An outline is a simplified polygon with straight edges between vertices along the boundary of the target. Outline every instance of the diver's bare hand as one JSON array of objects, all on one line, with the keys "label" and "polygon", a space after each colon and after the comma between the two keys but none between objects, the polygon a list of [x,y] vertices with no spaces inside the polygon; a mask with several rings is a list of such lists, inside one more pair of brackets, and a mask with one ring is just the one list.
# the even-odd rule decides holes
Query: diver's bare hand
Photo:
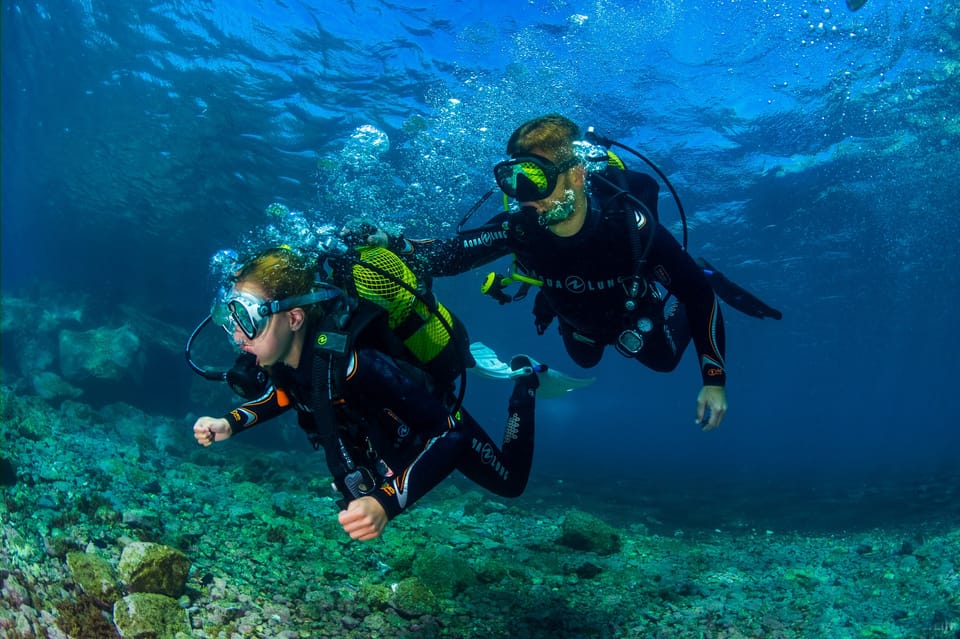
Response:
[{"label": "diver's bare hand", "polygon": [[727,410],[727,404],[724,387],[720,386],[704,386],[698,394],[696,419],[703,431],[708,431],[719,427]]},{"label": "diver's bare hand", "polygon": [[388,519],[385,511],[378,501],[372,497],[364,496],[349,503],[346,510],[340,512],[338,518],[345,532],[349,534],[352,539],[364,541],[371,540],[379,537],[387,523]]},{"label": "diver's bare hand", "polygon": [[194,436],[198,443],[204,446],[210,446],[213,442],[225,440],[232,435],[232,429],[226,419],[209,417],[204,416],[197,419],[193,428]]}]

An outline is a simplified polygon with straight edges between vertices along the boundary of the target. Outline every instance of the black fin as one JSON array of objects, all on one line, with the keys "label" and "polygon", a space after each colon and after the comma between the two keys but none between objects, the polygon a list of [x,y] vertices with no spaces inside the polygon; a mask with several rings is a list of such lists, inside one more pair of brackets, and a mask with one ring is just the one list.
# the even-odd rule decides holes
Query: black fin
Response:
[{"label": "black fin", "polygon": [[771,307],[751,293],[727,278],[703,258],[696,258],[696,262],[703,270],[716,294],[726,303],[733,308],[745,314],[762,319],[768,317],[778,320],[782,319],[782,313],[778,310]]}]

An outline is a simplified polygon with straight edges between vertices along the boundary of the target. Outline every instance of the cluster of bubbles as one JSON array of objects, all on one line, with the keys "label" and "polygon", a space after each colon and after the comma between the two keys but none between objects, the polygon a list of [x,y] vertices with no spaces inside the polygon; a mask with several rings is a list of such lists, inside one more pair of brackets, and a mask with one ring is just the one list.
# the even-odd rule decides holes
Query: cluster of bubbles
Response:
[{"label": "cluster of bubbles", "polygon": [[209,273],[214,282],[224,282],[234,275],[240,267],[240,256],[235,249],[225,248],[218,251],[211,257],[209,265]]},{"label": "cluster of bubbles", "polygon": [[353,220],[365,219],[390,232],[398,233],[403,229],[393,221],[406,193],[416,191],[417,185],[408,183],[387,156],[391,149],[391,140],[385,132],[369,123],[354,129],[337,152],[323,156],[318,160],[316,177],[317,193],[316,209],[299,210],[280,202],[273,202],[265,207],[265,224],[249,231],[238,241],[237,248],[220,250],[211,260],[210,273],[215,282],[226,282],[244,261],[270,247],[286,246],[295,251],[315,253],[331,250],[339,243],[340,230]]},{"label": "cluster of bubbles", "polygon": [[[339,221],[360,217],[370,219],[383,227],[414,228],[418,234],[445,235],[449,230],[451,222],[486,190],[492,186],[492,173],[477,162],[477,158],[495,158],[492,142],[493,135],[484,123],[496,119],[492,113],[479,114],[467,109],[458,98],[433,96],[436,101],[434,115],[429,118],[413,114],[403,125],[398,144],[393,144],[388,134],[369,123],[355,129],[338,152],[327,154],[319,160],[316,174],[317,206],[336,215]],[[497,131],[497,140],[504,136]]]},{"label": "cluster of bubbles", "polygon": [[476,111],[475,106],[492,107],[489,95],[482,101],[464,100],[439,93],[433,96],[435,111],[429,126],[419,131],[407,141],[400,153],[405,180],[409,187],[403,194],[402,202],[404,209],[415,213],[406,223],[426,232],[446,234],[451,226],[474,201],[493,185],[492,172],[483,164],[484,159],[494,160],[497,150],[492,141],[499,133],[491,131],[492,113]]},{"label": "cluster of bubbles", "polygon": [[373,125],[367,124],[356,128],[344,145],[339,155],[345,167],[361,173],[365,173],[376,169],[382,158],[390,149],[390,143],[388,135]]},{"label": "cluster of bubbles", "polygon": [[[385,157],[392,145],[386,133],[370,124],[354,130],[338,153],[324,159],[318,181],[324,187],[318,191],[319,211],[296,210],[278,201],[265,206],[266,224],[250,232],[240,240],[239,249],[223,249],[213,256],[210,269],[214,281],[225,282],[238,269],[243,260],[271,246],[287,245],[294,250],[318,251],[338,241],[340,229],[353,220],[364,219],[391,233],[398,233],[413,225],[426,234],[446,235],[458,214],[493,185],[492,177],[482,184],[475,165],[477,156],[494,156],[491,138],[475,143],[481,146],[468,153],[456,151],[464,146],[469,130],[456,100],[450,99],[442,118],[432,127],[418,127],[402,155],[405,172],[393,167]],[[577,141],[573,151],[591,173],[603,170],[609,155],[604,147],[584,141]],[[398,213],[416,216],[416,220],[399,218]],[[467,191],[469,202],[462,201]]]},{"label": "cluster of bubbles", "polygon": [[799,13],[799,17],[807,22],[806,33],[801,37],[800,45],[813,45],[818,43],[825,37],[844,34],[851,38],[855,38],[859,35],[867,34],[866,26],[859,29],[846,27],[844,17],[835,17],[834,12],[827,6],[822,7],[818,6],[814,10],[802,9]]},{"label": "cluster of bubbles", "polygon": [[211,306],[215,307],[217,302],[224,299],[229,290],[234,276],[243,265],[239,254],[235,249],[225,248],[218,251],[210,258],[209,267],[209,279],[214,289],[214,297]]},{"label": "cluster of bubbles", "polygon": [[[343,219],[365,217],[383,225],[394,225],[419,236],[446,235],[479,198],[495,186],[491,167],[504,157],[505,142],[518,124],[555,109],[575,119],[599,100],[608,112],[623,89],[618,82],[604,82],[596,76],[595,51],[602,49],[614,60],[627,59],[636,54],[637,46],[656,41],[658,33],[675,23],[681,13],[673,0],[663,0],[656,16],[624,8],[618,2],[596,0],[586,12],[567,15],[565,42],[535,26],[514,30],[490,24],[482,32],[468,31],[462,37],[482,40],[485,47],[499,42],[504,58],[488,69],[481,64],[449,83],[437,84],[424,95],[428,114],[411,114],[397,133],[387,133],[371,123],[359,126],[347,136],[341,148],[319,158],[316,177],[318,207]],[[582,96],[584,85],[603,94]],[[621,36],[610,39],[611,34],[633,33],[626,43]]]},{"label": "cluster of bubbles", "polygon": [[585,140],[581,140],[573,142],[573,153],[585,167],[588,174],[596,173],[605,169],[609,160],[608,150],[604,147]]},{"label": "cluster of bubbles", "polygon": [[268,205],[264,212],[268,222],[264,226],[253,229],[239,239],[237,248],[224,248],[219,250],[211,257],[209,265],[209,275],[219,295],[226,289],[237,272],[247,260],[269,248],[283,246],[293,251],[303,253],[314,257],[339,245],[339,234],[341,225],[320,220],[318,214],[292,209],[281,203],[275,202]]},{"label": "cluster of bubbles", "polygon": [[262,231],[259,236],[260,240],[269,246],[282,245],[288,245],[292,247],[305,247],[314,248],[320,246],[324,238],[335,234],[337,225],[329,221],[325,222],[304,211],[292,210],[285,207],[285,213],[280,217],[275,217]]},{"label": "cluster of bubbles", "polygon": [[386,156],[392,147],[389,137],[385,132],[369,123],[355,129],[338,152],[326,155],[318,160],[316,177],[317,193],[317,206],[340,221],[356,217],[382,217],[392,208],[396,206],[397,193],[402,186],[395,169]]}]

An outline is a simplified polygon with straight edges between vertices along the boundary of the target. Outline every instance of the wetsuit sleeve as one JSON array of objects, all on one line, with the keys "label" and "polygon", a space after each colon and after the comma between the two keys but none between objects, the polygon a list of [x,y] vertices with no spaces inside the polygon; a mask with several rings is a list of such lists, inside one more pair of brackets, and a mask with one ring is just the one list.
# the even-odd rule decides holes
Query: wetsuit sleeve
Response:
[{"label": "wetsuit sleeve", "polygon": [[698,356],[699,364],[704,385],[724,386],[726,382],[725,363],[725,329],[719,303],[707,277],[667,229],[658,224],[648,262],[658,280],[685,306],[691,334]]},{"label": "wetsuit sleeve", "polygon": [[513,252],[507,213],[501,213],[481,227],[465,231],[451,238],[443,239],[410,239],[399,237],[390,237],[389,247],[406,261],[415,272],[439,276],[449,276],[463,273],[488,263]]},{"label": "wetsuit sleeve", "polygon": [[223,416],[228,422],[234,435],[250,428],[260,423],[274,418],[287,411],[291,404],[285,392],[271,385],[263,396],[245,403]]}]

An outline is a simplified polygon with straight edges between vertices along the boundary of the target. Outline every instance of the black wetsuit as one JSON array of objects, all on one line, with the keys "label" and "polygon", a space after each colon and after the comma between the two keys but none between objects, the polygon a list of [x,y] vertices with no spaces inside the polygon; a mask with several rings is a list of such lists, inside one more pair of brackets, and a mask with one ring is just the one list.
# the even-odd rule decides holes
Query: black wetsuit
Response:
[{"label": "black wetsuit", "polygon": [[[659,187],[654,179],[643,173],[607,168],[607,174],[617,170],[631,193],[645,204],[647,210],[632,204],[627,212],[623,208],[624,198],[613,198],[614,189],[590,177],[589,208],[583,228],[572,237],[559,237],[538,224],[535,211],[503,212],[484,225],[445,240],[403,240],[394,248],[417,270],[439,276],[463,273],[513,252],[519,266],[527,274],[543,282],[534,310],[538,331],[542,333],[554,314],[559,318],[559,329],[569,356],[581,367],[597,365],[606,345],[615,344],[623,331],[636,328],[638,319],[646,313],[653,321],[653,329],[644,335],[643,346],[634,357],[655,371],[673,371],[692,337],[697,351],[704,385],[725,386],[724,354],[725,344],[724,326],[718,300],[705,274],[666,228],[655,222]],[[650,296],[640,299],[640,312],[626,312],[627,284],[635,273],[637,261],[630,242],[637,237],[627,224],[635,223],[640,230],[639,240],[643,246],[652,241],[640,274],[648,283],[656,282],[680,302],[679,306]]]},{"label": "black wetsuit", "polygon": [[[481,486],[500,496],[515,497],[522,493],[526,485],[532,462],[534,439],[534,389],[537,384],[535,375],[518,378],[509,402],[507,423],[502,446],[498,447],[478,423],[462,408],[455,417],[451,414],[445,401],[432,391],[419,372],[378,350],[360,345],[351,353],[341,390],[343,403],[337,410],[339,434],[362,458],[357,460],[378,467],[382,482],[372,494],[391,519],[416,501],[456,469]],[[291,408],[297,410],[300,426],[309,433],[314,427],[312,398],[313,339],[308,335],[298,368],[276,365],[270,372],[272,384],[263,397],[243,404],[225,416],[235,433],[277,416]]]}]

